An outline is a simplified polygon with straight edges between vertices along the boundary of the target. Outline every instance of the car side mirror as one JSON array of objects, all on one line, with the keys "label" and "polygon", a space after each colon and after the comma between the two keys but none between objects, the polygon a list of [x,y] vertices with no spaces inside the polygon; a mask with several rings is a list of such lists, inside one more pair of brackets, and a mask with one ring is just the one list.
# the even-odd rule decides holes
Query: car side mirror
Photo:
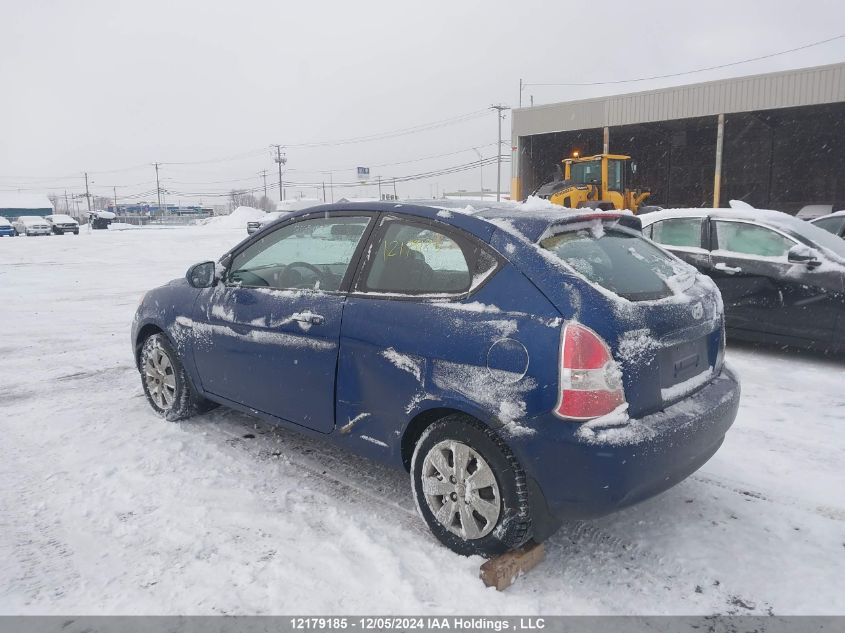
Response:
[{"label": "car side mirror", "polygon": [[208,288],[213,286],[217,280],[216,275],[216,263],[213,261],[206,261],[194,265],[189,268],[186,274],[186,278],[190,286],[197,288]]},{"label": "car side mirror", "polygon": [[819,267],[822,263],[816,250],[803,244],[797,244],[788,251],[787,258],[789,263],[798,264],[803,264],[812,269]]}]

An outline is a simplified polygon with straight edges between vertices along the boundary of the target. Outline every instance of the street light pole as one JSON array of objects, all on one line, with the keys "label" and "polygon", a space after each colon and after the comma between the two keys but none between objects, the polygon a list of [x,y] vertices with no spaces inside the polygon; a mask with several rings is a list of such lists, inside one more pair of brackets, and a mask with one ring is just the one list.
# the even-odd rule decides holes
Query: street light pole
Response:
[{"label": "street light pole", "polygon": [[500,202],[501,190],[501,176],[502,136],[501,123],[504,116],[501,112],[511,109],[508,107],[501,104],[496,104],[491,106],[491,108],[497,111],[498,127],[497,163],[497,187],[496,200]]}]

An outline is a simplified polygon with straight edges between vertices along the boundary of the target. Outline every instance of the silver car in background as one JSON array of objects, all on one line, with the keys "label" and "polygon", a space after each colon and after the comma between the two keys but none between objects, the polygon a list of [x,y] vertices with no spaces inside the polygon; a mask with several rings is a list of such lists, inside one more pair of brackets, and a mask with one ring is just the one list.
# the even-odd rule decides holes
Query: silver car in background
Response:
[{"label": "silver car in background", "polygon": [[44,235],[50,235],[52,231],[50,224],[44,217],[38,216],[22,216],[15,220],[12,224],[19,235],[33,236]]}]

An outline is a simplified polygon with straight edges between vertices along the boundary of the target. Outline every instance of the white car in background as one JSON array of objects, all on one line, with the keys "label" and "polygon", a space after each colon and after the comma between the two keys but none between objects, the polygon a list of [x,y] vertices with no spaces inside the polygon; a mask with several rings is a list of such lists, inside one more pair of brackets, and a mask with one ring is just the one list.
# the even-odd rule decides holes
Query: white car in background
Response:
[{"label": "white car in background", "polygon": [[79,234],[79,222],[70,216],[62,214],[45,215],[45,218],[51,226],[51,229],[54,234],[61,235],[68,233]]},{"label": "white car in background", "polygon": [[33,236],[44,235],[50,235],[52,231],[50,224],[44,217],[38,216],[22,216],[15,220],[12,225],[19,235]]}]

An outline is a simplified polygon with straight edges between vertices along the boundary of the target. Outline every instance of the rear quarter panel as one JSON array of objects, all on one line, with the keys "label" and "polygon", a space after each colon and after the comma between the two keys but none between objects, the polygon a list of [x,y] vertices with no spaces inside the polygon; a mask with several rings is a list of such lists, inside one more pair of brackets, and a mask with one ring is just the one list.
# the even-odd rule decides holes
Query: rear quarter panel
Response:
[{"label": "rear quarter panel", "polygon": [[351,444],[356,451],[397,465],[401,464],[400,440],[412,418],[434,408],[451,408],[471,415],[485,423],[501,429],[505,436],[526,431],[519,422],[555,406],[557,385],[556,365],[561,323],[559,311],[515,268],[508,264],[472,296],[462,301],[400,300],[351,295],[345,308],[340,347],[337,390],[337,439]]}]

